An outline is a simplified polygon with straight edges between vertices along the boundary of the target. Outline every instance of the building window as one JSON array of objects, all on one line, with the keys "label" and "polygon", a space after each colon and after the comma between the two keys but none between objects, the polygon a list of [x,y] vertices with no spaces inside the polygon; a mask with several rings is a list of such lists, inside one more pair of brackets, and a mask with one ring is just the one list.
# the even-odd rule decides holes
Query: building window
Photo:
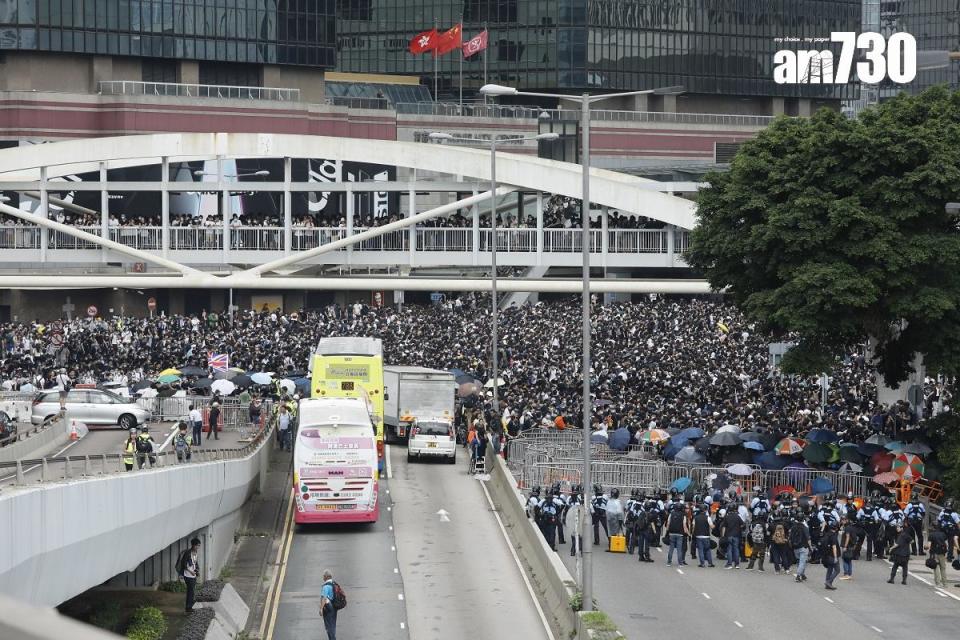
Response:
[{"label": "building window", "polygon": [[146,82],[167,83],[175,83],[178,81],[177,76],[177,62],[172,60],[157,59],[151,58],[144,58],[141,62],[141,67],[142,81]]},{"label": "building window", "polygon": [[199,62],[199,83],[210,85],[241,86],[262,86],[262,76],[260,67],[256,65],[214,62]]}]

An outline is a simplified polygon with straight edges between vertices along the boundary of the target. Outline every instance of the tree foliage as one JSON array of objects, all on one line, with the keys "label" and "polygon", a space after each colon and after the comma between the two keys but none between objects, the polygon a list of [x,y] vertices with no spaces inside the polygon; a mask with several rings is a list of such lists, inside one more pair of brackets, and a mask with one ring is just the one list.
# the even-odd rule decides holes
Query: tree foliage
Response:
[{"label": "tree foliage", "polygon": [[938,87],[913,97],[904,94],[862,114],[856,121],[825,109],[808,118],[783,117],[742,146],[727,173],[711,173],[705,180],[712,185],[699,193],[698,227],[693,231],[687,262],[703,272],[714,289],[725,289],[749,317],[776,334],[796,333],[800,341],[788,355],[795,368],[814,374],[851,342],[876,338],[875,363],[888,385],[896,386],[910,375],[913,352],[923,352],[929,370],[960,374],[960,235],[956,219],[944,213],[945,203],[960,200],[960,94]]}]

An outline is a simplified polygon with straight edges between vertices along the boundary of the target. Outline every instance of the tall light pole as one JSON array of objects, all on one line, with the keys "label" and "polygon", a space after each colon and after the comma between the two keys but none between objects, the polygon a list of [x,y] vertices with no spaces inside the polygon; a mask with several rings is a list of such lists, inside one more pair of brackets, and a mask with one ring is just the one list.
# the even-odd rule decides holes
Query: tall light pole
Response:
[{"label": "tall light pole", "polygon": [[[253,172],[230,174],[224,174],[222,178],[260,177],[265,177],[270,175],[270,171],[266,170],[258,170]],[[228,317],[231,325],[233,325],[234,316],[233,293],[233,289],[231,286],[228,293]],[[199,170],[194,170],[193,175],[197,177],[214,176],[218,176],[218,173],[206,172]],[[230,238],[226,236],[227,230],[228,229],[226,219],[224,219],[224,234],[223,243],[230,243]],[[218,211],[223,209],[221,202],[224,193],[219,190],[217,191],[218,199]]]},{"label": "tall light pole", "polygon": [[[583,465],[581,480],[585,496],[591,489],[590,433],[592,421],[592,402],[590,390],[591,357],[590,352],[591,330],[590,312],[591,306],[589,285],[590,281],[590,210],[589,185],[590,155],[589,151],[590,117],[590,104],[614,98],[649,94],[666,95],[675,95],[683,92],[683,88],[678,86],[639,91],[594,95],[584,93],[579,96],[571,95],[518,91],[516,88],[493,84],[487,84],[480,89],[482,94],[495,96],[504,95],[543,97],[580,103],[581,111],[582,219],[582,342],[583,346],[582,371],[583,381],[582,416],[583,439],[582,443]],[[582,599],[584,610],[592,610],[592,545],[582,545],[583,562]]]},{"label": "tall light pole", "polygon": [[[497,142],[495,136],[491,136],[490,145],[490,157],[491,161],[490,182],[491,204],[491,275],[492,317],[491,345],[492,355],[491,361],[493,389],[493,404],[496,415],[499,420],[499,411],[498,378],[499,374],[498,357],[498,300],[496,284],[497,280],[497,206],[496,191],[497,187],[496,174],[496,148]],[[446,133],[437,132],[429,134],[431,140],[463,142],[475,145],[478,141],[471,138],[459,137]],[[559,139],[559,133],[545,133],[533,136],[521,137],[510,137],[511,141],[519,142],[535,140],[540,141],[550,141]]]}]

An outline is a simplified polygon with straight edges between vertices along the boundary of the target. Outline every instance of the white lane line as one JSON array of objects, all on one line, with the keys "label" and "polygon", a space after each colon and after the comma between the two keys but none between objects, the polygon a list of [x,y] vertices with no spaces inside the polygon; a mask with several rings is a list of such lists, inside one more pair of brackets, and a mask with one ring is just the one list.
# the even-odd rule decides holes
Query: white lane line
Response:
[{"label": "white lane line", "polygon": [[388,525],[388,530],[393,531],[393,527],[391,524],[389,527]]},{"label": "white lane line", "polygon": [[398,600],[403,601],[404,599],[404,595],[401,593],[399,593],[398,596]]},{"label": "white lane line", "polygon": [[681,569],[677,569],[677,572],[682,575],[684,575],[684,573]]},{"label": "white lane line", "polygon": [[830,598],[825,596],[824,599],[829,602],[832,603],[834,603],[834,601]]},{"label": "white lane line", "polygon": [[177,427],[175,423],[166,439],[164,441],[160,446],[157,452],[161,452],[169,445],[177,431],[178,431]]},{"label": "white lane line", "polygon": [[945,597],[946,599],[947,595],[946,594],[938,590],[936,592],[938,596]]},{"label": "white lane line", "polygon": [[960,596],[958,596],[947,591],[943,590],[939,588],[937,589],[938,593],[941,593],[947,597],[951,598],[955,600],[960,601]]},{"label": "white lane line", "polygon": [[[44,457],[53,458],[59,457],[63,453],[81,441],[79,438],[78,440],[72,441],[59,451],[51,455]],[[42,466],[40,463],[23,470],[24,475]],[[16,473],[0,478],[0,482],[8,479],[16,477]]]},{"label": "white lane line", "polygon": [[734,624],[740,628],[743,628],[744,626],[743,624],[738,621],[734,621]]},{"label": "white lane line", "polygon": [[482,488],[489,506],[497,522],[505,542],[510,551],[531,598],[539,615],[541,622],[549,640],[556,640],[550,625],[547,620],[543,610],[524,569],[504,527],[502,520],[493,503],[485,482],[479,482]]},{"label": "white lane line", "polygon": [[400,622],[400,626],[401,630],[405,629],[405,624],[404,622]]},{"label": "white lane line", "polygon": [[388,512],[392,510],[392,507],[388,506],[387,509]]},{"label": "white lane line", "polygon": [[392,449],[390,445],[385,445],[386,470],[386,476],[388,479],[393,477],[392,476],[391,453]]},{"label": "white lane line", "polygon": [[883,631],[877,627],[872,625],[869,627],[878,633],[883,633]]},{"label": "white lane line", "polygon": [[707,599],[711,599],[711,596],[708,594],[704,592],[701,594]]}]

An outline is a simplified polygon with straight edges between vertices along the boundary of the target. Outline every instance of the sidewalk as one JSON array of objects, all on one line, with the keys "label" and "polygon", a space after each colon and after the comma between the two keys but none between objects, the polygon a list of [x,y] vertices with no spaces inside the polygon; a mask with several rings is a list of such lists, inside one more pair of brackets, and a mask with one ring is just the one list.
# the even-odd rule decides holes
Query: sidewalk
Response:
[{"label": "sidewalk", "polygon": [[247,630],[252,638],[257,637],[264,608],[266,593],[275,570],[274,563],[282,529],[282,521],[290,491],[289,476],[292,455],[288,452],[281,452],[274,448],[271,452],[265,492],[253,496],[247,505],[243,523],[237,535],[237,542],[228,564],[230,576],[227,580],[233,586],[250,609]]}]

